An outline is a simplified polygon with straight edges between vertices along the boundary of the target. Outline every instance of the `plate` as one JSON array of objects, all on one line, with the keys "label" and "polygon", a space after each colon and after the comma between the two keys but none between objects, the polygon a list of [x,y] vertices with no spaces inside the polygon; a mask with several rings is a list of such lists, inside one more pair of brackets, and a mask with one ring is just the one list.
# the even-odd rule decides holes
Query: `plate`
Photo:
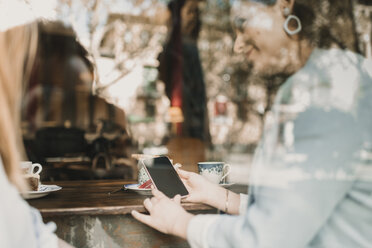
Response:
[{"label": "plate", "polygon": [[40,198],[45,196],[52,192],[58,191],[58,190],[62,189],[62,187],[55,185],[44,185],[40,184],[39,187],[38,191],[29,191],[22,193],[22,197],[25,199],[31,199]]},{"label": "plate", "polygon": [[140,184],[126,184],[128,185],[124,185],[124,188],[131,191],[135,192],[142,195],[152,195],[151,190],[152,189],[147,189],[139,188]]},{"label": "plate", "polygon": [[235,184],[236,183],[231,183],[227,182],[229,183],[220,183],[219,185],[225,188],[227,188]]}]

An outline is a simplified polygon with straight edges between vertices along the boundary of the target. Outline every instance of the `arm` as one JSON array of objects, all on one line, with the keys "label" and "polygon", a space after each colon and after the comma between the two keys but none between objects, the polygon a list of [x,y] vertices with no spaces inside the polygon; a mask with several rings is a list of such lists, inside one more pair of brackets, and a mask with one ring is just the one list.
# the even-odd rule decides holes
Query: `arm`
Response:
[{"label": "arm", "polygon": [[[177,169],[180,176],[183,180],[189,192],[189,196],[185,198],[185,201],[199,203],[203,203],[209,205],[218,209],[224,212],[227,205],[229,215],[230,214],[239,214],[240,199],[240,195],[226,189],[216,184],[210,182],[200,175],[192,172],[188,172],[180,169]],[[225,202],[228,201],[228,203]]]},{"label": "arm", "polygon": [[[188,228],[188,239],[192,247],[203,247],[207,245],[211,247],[240,247],[243,243],[245,247],[303,247],[308,245],[332,216],[337,214],[337,206],[341,203],[353,184],[354,172],[353,166],[354,154],[360,144],[360,134],[355,130],[356,124],[350,114],[334,111],[324,111],[320,109],[311,109],[299,115],[294,122],[293,134],[294,138],[293,146],[281,154],[283,147],[278,145],[277,140],[269,136],[269,142],[264,143],[265,158],[261,164],[257,164],[254,179],[251,183],[253,190],[253,200],[244,216],[197,216],[191,219]],[[270,158],[268,151],[274,152]]]},{"label": "arm", "polygon": [[192,218],[189,223],[188,228],[188,240],[192,247],[206,247],[205,244],[209,247],[241,247],[243,243],[245,247],[305,247],[318,232],[330,216],[350,185],[349,183],[340,183],[324,182],[315,187],[312,183],[297,184],[295,190],[278,189],[270,188],[263,189],[255,202],[249,206],[245,215],[235,216],[219,215],[221,216],[209,215],[199,215]]},{"label": "arm", "polygon": [[205,203],[222,211],[226,211],[226,207],[227,209],[227,213],[229,214],[238,215],[239,213],[240,199],[240,195],[226,189],[222,187],[218,186],[216,190],[215,190],[213,194],[208,194],[207,199]]},{"label": "arm", "polygon": [[[263,146],[263,153],[264,159],[258,160],[251,183],[253,188],[250,203],[244,216],[208,215],[191,216],[177,204],[171,203],[170,199],[158,196],[158,192],[153,192],[155,196],[152,200],[146,200],[144,204],[150,215],[144,215],[136,212],[132,213],[135,218],[163,232],[184,237],[187,228],[187,238],[192,247],[241,247],[244,243],[244,247],[303,247],[309,244],[331,217],[337,213],[337,207],[353,185],[354,171],[353,165],[354,155],[360,144],[360,136],[354,118],[350,115],[344,112],[319,109],[315,108],[301,113],[294,121],[293,135],[294,141],[293,145],[285,149],[283,144],[278,143],[278,139],[269,134]],[[274,129],[274,135],[280,133]],[[352,177],[341,177],[346,174]],[[289,141],[284,143],[290,145]]]}]

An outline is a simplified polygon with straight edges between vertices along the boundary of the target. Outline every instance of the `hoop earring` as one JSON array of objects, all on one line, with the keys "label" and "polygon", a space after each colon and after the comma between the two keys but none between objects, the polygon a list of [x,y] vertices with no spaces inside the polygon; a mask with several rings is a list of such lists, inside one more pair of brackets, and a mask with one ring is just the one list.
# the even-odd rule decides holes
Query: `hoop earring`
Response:
[{"label": "hoop earring", "polygon": [[[300,20],[297,16],[293,15],[288,15],[288,17],[287,17],[283,26],[284,30],[290,35],[294,35],[300,32],[302,29],[301,21]],[[290,30],[288,24],[289,26],[289,23],[292,19],[296,21],[297,23],[297,28],[294,30]]]}]

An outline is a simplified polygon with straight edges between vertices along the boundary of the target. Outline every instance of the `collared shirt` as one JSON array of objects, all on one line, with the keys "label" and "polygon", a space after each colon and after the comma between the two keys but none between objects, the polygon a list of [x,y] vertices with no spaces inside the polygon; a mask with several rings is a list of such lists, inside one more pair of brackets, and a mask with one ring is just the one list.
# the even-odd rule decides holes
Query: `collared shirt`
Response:
[{"label": "collared shirt", "polygon": [[26,201],[23,200],[14,186],[10,184],[4,170],[1,158],[0,159],[0,195],[1,199],[0,208],[0,247],[3,248],[54,248],[58,247],[58,241],[57,237],[54,233],[56,227],[54,223],[44,224],[39,211],[29,206]]},{"label": "collared shirt", "polygon": [[221,215],[196,215],[189,223],[187,236],[191,247],[329,247],[372,247],[372,62],[352,52],[336,49],[325,50],[315,49],[304,67],[288,79],[278,92],[270,120],[265,124],[264,135],[256,152],[249,179],[249,197],[241,197],[240,216]]}]

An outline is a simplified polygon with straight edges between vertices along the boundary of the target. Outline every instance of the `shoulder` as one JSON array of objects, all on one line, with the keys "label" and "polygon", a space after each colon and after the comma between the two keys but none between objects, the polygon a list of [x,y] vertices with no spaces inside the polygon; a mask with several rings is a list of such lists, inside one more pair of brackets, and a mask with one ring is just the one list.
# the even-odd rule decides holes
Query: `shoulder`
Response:
[{"label": "shoulder", "polygon": [[296,80],[305,78],[309,80],[316,78],[318,78],[323,81],[330,83],[335,80],[340,80],[345,82],[344,77],[346,74],[348,79],[352,78],[357,79],[359,75],[363,70],[365,59],[360,55],[355,53],[348,50],[336,49],[330,49],[326,50],[322,49],[314,49],[314,50],[303,68],[302,68],[289,79],[296,79]]},{"label": "shoulder", "polygon": [[304,67],[298,71],[287,80],[281,89],[280,94],[281,102],[294,102],[306,100],[308,104],[314,104],[320,106],[334,107],[340,109],[348,111],[353,107],[360,91],[366,84],[370,84],[371,78],[367,73],[368,61],[361,56],[348,50],[334,49],[315,49],[308,60]]},{"label": "shoulder", "polygon": [[336,49],[337,48],[325,50],[316,48],[312,53],[306,63],[302,68],[288,79],[301,79],[301,77],[311,78],[316,76],[324,78],[333,79],[331,78],[347,74],[351,76],[357,77],[359,73],[363,71],[365,66],[364,64],[366,60],[365,58],[358,54],[348,50]]},{"label": "shoulder", "polygon": [[38,211],[30,207],[26,201],[22,199],[18,191],[9,181],[5,173],[1,158],[0,156],[0,195],[1,199],[0,210],[0,241],[2,248],[15,247],[57,247],[57,239],[53,232],[56,228],[45,225]]},{"label": "shoulder", "polygon": [[354,64],[354,65],[358,64],[361,60],[365,59],[360,55],[349,50],[345,49],[332,48],[330,49],[323,49],[315,48],[309,60],[310,63],[314,63],[314,62],[321,66],[331,66],[335,64],[340,65],[338,64],[350,65]]},{"label": "shoulder", "polygon": [[14,186],[9,182],[5,173],[2,162],[0,157],[0,196],[2,200],[0,206],[0,236],[2,241],[9,245],[4,247],[17,247],[21,246],[36,247],[36,240],[30,231],[32,228],[32,220],[27,203],[21,198],[18,192]]},{"label": "shoulder", "polygon": [[336,84],[344,83],[349,85],[354,84],[360,83],[361,79],[361,75],[364,74],[365,68],[366,59],[360,55],[349,50],[344,50],[335,48],[326,50],[322,49],[315,49],[304,67],[301,71],[312,73],[316,75],[326,82],[330,84]]}]

